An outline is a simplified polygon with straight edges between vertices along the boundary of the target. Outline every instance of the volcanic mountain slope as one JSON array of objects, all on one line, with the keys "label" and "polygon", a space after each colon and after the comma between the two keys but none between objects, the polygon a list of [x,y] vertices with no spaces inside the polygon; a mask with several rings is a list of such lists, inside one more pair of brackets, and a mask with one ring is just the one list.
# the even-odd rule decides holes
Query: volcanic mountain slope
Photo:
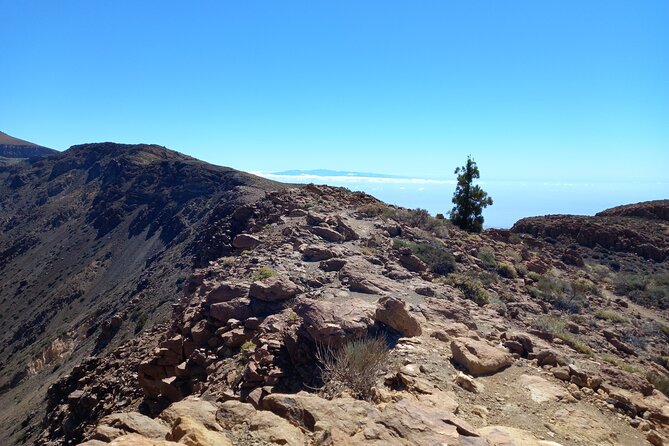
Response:
[{"label": "volcanic mountain slope", "polygon": [[[48,390],[47,413],[38,444],[53,445],[82,443],[87,446],[152,444],[169,445],[337,445],[360,444],[387,445],[662,445],[669,428],[669,321],[666,313],[618,292],[618,272],[603,260],[604,247],[579,248],[498,229],[470,235],[419,210],[410,211],[385,205],[364,194],[314,185],[274,192],[248,207],[249,222],[231,242],[235,249],[198,270],[184,284],[185,295],[175,307],[171,325],[153,328],[107,355],[87,360]],[[660,280],[668,265],[631,254],[640,273]]]},{"label": "volcanic mountain slope", "polygon": [[50,155],[58,153],[57,151],[46,147],[40,146],[36,144],[13,137],[0,131],[0,158],[27,158],[33,156],[39,156]]},{"label": "volcanic mountain slope", "polygon": [[64,152],[42,157],[26,158],[0,168],[0,357],[0,444],[15,444],[22,438],[28,441],[44,413],[42,401],[50,384],[86,356],[100,353],[141,331],[143,327],[165,319],[170,314],[170,306],[181,293],[182,283],[190,274],[195,263],[222,256],[238,226],[248,224],[244,205],[283,185],[230,169],[208,164],[155,145],[125,145],[102,143],[75,146]]}]

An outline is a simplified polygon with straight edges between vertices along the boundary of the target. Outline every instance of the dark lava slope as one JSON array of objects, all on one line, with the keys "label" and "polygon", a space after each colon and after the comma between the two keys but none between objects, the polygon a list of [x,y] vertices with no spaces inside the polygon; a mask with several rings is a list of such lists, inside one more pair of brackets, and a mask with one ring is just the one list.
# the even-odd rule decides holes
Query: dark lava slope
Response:
[{"label": "dark lava slope", "polygon": [[75,146],[66,151],[37,157],[23,151],[23,157],[0,165],[0,408],[0,444],[17,444],[31,441],[35,425],[42,418],[43,398],[49,385],[85,357],[104,351],[168,316],[171,304],[181,295],[182,283],[194,266],[225,254],[231,239],[249,216],[244,206],[283,185],[228,168],[211,165],[156,145],[127,145],[101,143]]}]

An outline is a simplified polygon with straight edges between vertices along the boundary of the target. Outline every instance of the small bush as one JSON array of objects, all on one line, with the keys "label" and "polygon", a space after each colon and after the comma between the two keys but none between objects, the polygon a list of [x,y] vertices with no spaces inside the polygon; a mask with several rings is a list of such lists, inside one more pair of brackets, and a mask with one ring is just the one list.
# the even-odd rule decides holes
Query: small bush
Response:
[{"label": "small bush", "polygon": [[616,323],[625,323],[629,320],[624,316],[616,311],[600,309],[595,312],[595,317]]},{"label": "small bush", "polygon": [[497,269],[498,274],[503,277],[511,279],[514,279],[518,277],[518,274],[516,270],[513,265],[507,262],[500,262]]},{"label": "small bush", "polygon": [[251,340],[246,340],[240,347],[240,352],[241,354],[240,359],[243,364],[248,363],[252,356],[255,351],[256,347],[255,343]]},{"label": "small bush", "polygon": [[528,273],[528,269],[526,265],[524,263],[520,262],[514,265],[517,272],[520,277],[525,277]]},{"label": "small bush", "polygon": [[550,303],[557,309],[571,313],[576,313],[580,312],[585,302],[585,294],[581,293],[580,288],[574,288],[570,282],[551,275],[537,275],[531,277],[535,280],[533,286],[528,286],[527,289],[531,296],[536,299],[540,299]]},{"label": "small bush", "polygon": [[408,248],[420,259],[427,265],[430,271],[436,274],[445,275],[449,274],[455,271],[457,266],[453,255],[442,246],[441,243],[435,240],[428,242],[415,243],[400,239],[394,239],[393,246],[397,249]]},{"label": "small bush", "polygon": [[669,309],[669,273],[661,273],[659,274],[619,274],[616,278],[614,282],[615,291],[619,294],[625,295],[635,302],[641,305],[663,309]]},{"label": "small bush", "polygon": [[477,258],[481,260],[484,266],[489,269],[493,270],[497,268],[497,263],[495,255],[495,251],[489,246],[484,246],[478,250],[477,254]]},{"label": "small bush", "polygon": [[527,277],[534,282],[539,282],[543,276],[537,272],[531,271],[527,273]]},{"label": "small bush", "polygon": [[398,208],[379,203],[375,203],[362,206],[357,211],[365,217],[374,218],[393,219],[401,223],[430,232],[435,232],[439,237],[444,237],[448,236],[448,228],[452,227],[450,221],[446,219],[432,217],[427,210],[418,208],[416,209],[410,209]]},{"label": "small bush", "polygon": [[257,281],[264,280],[268,278],[276,276],[278,273],[273,269],[269,267],[265,266],[262,267],[255,271],[251,278],[253,281]]},{"label": "small bush", "polygon": [[388,365],[388,358],[389,350],[385,338],[362,338],[349,342],[339,349],[318,346],[316,357],[319,363],[323,385],[320,390],[321,395],[330,399],[339,396],[344,390],[348,390],[358,399],[371,400],[371,392],[379,375]]},{"label": "small bush", "polygon": [[148,317],[146,313],[142,311],[135,311],[131,316],[131,320],[135,321],[134,334],[138,334],[144,328],[146,323],[148,319]]},{"label": "small bush", "polygon": [[465,298],[474,302],[480,306],[482,306],[489,303],[490,297],[488,292],[478,280],[464,275],[452,275],[448,277],[447,283],[457,288],[463,292]]},{"label": "small bush", "polygon": [[669,377],[666,376],[654,371],[649,371],[646,376],[649,382],[651,382],[655,387],[657,389],[665,395],[669,397]]},{"label": "small bush", "polygon": [[561,339],[566,344],[578,352],[591,356],[593,355],[593,351],[588,345],[566,330],[566,323],[561,319],[550,316],[544,316],[535,320],[534,323],[535,328],[552,335],[557,338]]}]

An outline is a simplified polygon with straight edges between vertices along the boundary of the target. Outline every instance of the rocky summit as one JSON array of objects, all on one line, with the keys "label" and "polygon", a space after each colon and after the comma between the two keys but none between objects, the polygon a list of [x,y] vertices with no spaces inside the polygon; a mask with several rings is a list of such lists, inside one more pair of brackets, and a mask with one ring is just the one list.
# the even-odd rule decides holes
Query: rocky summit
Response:
[{"label": "rocky summit", "polygon": [[290,187],[201,162],[157,146],[78,145],[60,154],[25,159],[2,168],[1,302],[2,306],[2,444],[76,445],[482,445],[663,445],[669,437],[669,273],[667,266],[667,201],[608,211],[594,217],[552,216],[523,219],[510,230],[487,230],[479,234],[467,233],[425,212],[387,205],[366,194],[325,186]]}]

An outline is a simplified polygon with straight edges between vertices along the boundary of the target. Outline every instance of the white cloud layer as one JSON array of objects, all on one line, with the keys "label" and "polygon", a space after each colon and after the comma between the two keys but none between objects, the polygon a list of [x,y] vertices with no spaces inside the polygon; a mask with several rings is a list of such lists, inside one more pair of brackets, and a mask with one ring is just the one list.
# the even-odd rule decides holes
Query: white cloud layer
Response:
[{"label": "white cloud layer", "polygon": [[269,179],[283,182],[294,183],[310,183],[339,184],[355,184],[359,183],[374,184],[393,184],[416,185],[429,185],[431,184],[438,185],[442,184],[447,185],[452,185],[456,184],[456,180],[442,180],[419,178],[400,178],[378,177],[355,176],[351,175],[341,176],[325,176],[310,174],[288,175],[284,175],[262,172],[250,172],[256,175]]}]

